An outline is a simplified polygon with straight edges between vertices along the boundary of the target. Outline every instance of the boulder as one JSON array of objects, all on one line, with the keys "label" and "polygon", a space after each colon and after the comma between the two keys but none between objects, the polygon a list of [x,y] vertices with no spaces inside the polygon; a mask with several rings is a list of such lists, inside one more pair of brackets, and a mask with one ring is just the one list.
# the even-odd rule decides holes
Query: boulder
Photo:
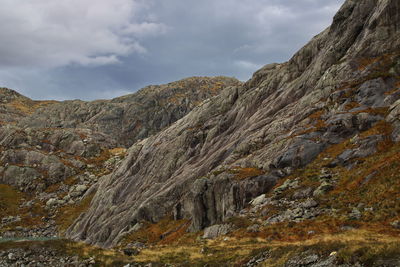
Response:
[{"label": "boulder", "polygon": [[318,206],[318,203],[313,199],[307,199],[306,201],[301,203],[300,206],[306,209],[308,209],[313,208]]},{"label": "boulder", "polygon": [[250,204],[253,206],[259,206],[263,204],[267,201],[267,199],[265,195],[266,194],[263,194],[250,201]]},{"label": "boulder", "polygon": [[46,203],[46,207],[52,208],[53,207],[57,205],[58,204],[58,200],[54,198],[50,198]]},{"label": "boulder", "polygon": [[224,235],[228,234],[232,229],[232,225],[228,224],[223,224],[221,225],[215,225],[205,228],[204,231],[203,238],[206,239],[213,239],[218,237]]}]

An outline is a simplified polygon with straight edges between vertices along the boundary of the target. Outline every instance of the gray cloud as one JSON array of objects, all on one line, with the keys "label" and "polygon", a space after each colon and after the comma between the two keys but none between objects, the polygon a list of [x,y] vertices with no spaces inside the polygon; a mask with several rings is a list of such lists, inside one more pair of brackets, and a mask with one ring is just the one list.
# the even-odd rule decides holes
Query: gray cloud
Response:
[{"label": "gray cloud", "polygon": [[189,0],[95,0],[37,0],[33,1],[13,0],[3,0],[0,16],[0,31],[3,40],[0,49],[0,83],[18,90],[34,98],[49,98],[64,99],[79,98],[88,99],[107,98],[135,91],[144,85],[163,83],[194,75],[222,75],[235,76],[243,80],[248,79],[255,70],[267,63],[285,61],[314,35],[318,33],[330,24],[332,17],[345,0],[205,0],[201,1]]},{"label": "gray cloud", "polygon": [[140,13],[146,11],[149,7],[139,1],[129,0],[59,0],[55,1],[45,0],[24,1],[20,0],[3,0],[0,12],[0,31],[2,35],[2,43],[0,51],[1,65],[8,66],[55,67],[71,64],[94,66],[117,63],[119,62],[119,56],[125,56],[134,53],[145,53],[146,49],[140,44],[140,39],[149,35],[164,33],[166,29],[165,25],[140,18]]}]

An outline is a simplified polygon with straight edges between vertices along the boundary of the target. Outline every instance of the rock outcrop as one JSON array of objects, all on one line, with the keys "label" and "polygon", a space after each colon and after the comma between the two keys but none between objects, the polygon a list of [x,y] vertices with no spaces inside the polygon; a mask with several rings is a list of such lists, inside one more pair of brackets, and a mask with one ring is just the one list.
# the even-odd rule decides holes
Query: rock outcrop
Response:
[{"label": "rock outcrop", "polygon": [[385,120],[394,124],[393,138],[398,141],[399,126],[398,117],[399,82],[400,46],[400,3],[396,0],[372,0],[358,1],[348,0],[335,16],[331,26],[313,39],[286,63],[268,65],[256,72],[250,80],[243,85],[237,84],[226,87],[216,96],[200,104],[185,116],[157,134],[136,142],[128,151],[128,155],[119,168],[111,174],[101,178],[90,208],[69,228],[67,235],[71,238],[103,246],[113,246],[137,224],[143,221],[156,222],[169,213],[174,213],[176,218],[192,219],[191,230],[198,230],[213,224],[220,224],[244,207],[253,198],[270,190],[277,180],[308,164],[329,145],[337,144]]}]

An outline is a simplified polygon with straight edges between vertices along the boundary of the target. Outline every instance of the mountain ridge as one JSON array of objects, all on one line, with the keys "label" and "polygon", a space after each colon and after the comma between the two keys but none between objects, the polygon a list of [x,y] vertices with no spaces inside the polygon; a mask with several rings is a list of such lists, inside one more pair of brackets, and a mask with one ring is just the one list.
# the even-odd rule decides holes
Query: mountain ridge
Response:
[{"label": "mountain ridge", "polygon": [[[350,117],[355,123],[347,132],[340,133],[337,123],[350,126],[345,115],[340,116],[340,109],[324,120],[334,124],[329,126],[325,135],[317,128],[315,134],[297,134],[306,131],[308,117],[325,108],[325,103],[319,101],[329,97],[346,82],[368,76],[374,68],[359,70],[353,66],[358,59],[377,56],[383,50],[388,54],[397,52],[399,41],[397,36],[399,21],[386,25],[393,10],[399,11],[397,1],[346,1],[335,17],[332,26],[317,36],[286,63],[266,66],[242,87],[228,88],[203,106],[196,109],[164,131],[131,147],[128,158],[112,176],[103,179],[90,209],[68,230],[68,236],[94,244],[109,246],[114,245],[132,228],[141,221],[157,222],[170,211],[192,220],[191,230],[199,230],[210,225],[221,223],[244,207],[253,198],[268,191],[279,179],[290,173],[289,168],[299,168],[309,163],[330,144],[339,142],[363,129],[367,129],[383,118],[379,115],[373,116],[367,113]],[[235,171],[235,167],[260,169],[266,175],[249,181],[234,182],[234,175],[225,170]],[[378,80],[384,94],[392,81]],[[207,180],[199,179],[213,171],[222,173]],[[297,133],[294,139],[281,137],[287,136],[287,132]],[[379,38],[383,31],[389,34],[384,42]],[[196,127],[194,132],[185,132],[184,129]],[[387,101],[389,105],[396,100],[395,96]],[[377,46],[371,45],[371,40],[377,40]],[[239,190],[234,195],[230,190]],[[156,170],[162,170],[162,174],[157,174]]]},{"label": "mountain ridge", "polygon": [[29,116],[22,118],[18,125],[22,127],[45,128],[53,127],[64,128],[88,128],[111,136],[118,143],[124,146],[128,146],[137,140],[146,137],[159,131],[184,115],[205,99],[217,94],[222,87],[240,83],[236,79],[219,76],[217,77],[192,77],[163,85],[148,86],[135,93],[107,100],[84,101],[78,100],[69,100],[55,103],[43,109],[39,109]]}]

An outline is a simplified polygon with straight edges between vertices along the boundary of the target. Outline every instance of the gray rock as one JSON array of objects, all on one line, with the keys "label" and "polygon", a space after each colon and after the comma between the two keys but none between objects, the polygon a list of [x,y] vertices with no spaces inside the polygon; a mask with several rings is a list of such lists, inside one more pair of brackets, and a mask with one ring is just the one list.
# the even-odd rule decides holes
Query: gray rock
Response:
[{"label": "gray rock", "polygon": [[278,194],[289,189],[293,189],[298,188],[299,184],[298,178],[294,180],[287,180],[280,186],[274,189],[274,192]]},{"label": "gray rock", "polygon": [[306,201],[301,203],[300,206],[306,209],[313,208],[318,206],[318,203],[313,199],[307,199]]},{"label": "gray rock", "polygon": [[304,254],[296,256],[293,258],[287,261],[284,266],[287,267],[292,267],[307,266],[311,266],[319,260],[319,256],[317,254],[311,253],[304,253]]},{"label": "gray rock", "polygon": [[23,191],[27,191],[31,190],[35,188],[33,181],[37,179],[42,176],[34,169],[29,167],[9,166],[5,168],[3,176],[0,176],[0,182],[6,184],[11,185],[23,190]]},{"label": "gray rock", "polygon": [[267,260],[270,256],[270,252],[268,251],[264,251],[255,256],[247,262],[244,266],[247,267],[253,267],[258,266],[263,262]]},{"label": "gray rock", "polygon": [[232,229],[232,225],[228,224],[224,224],[222,225],[215,225],[205,228],[204,231],[203,238],[206,239],[212,239],[228,234]]},{"label": "gray rock", "polygon": [[325,182],[322,182],[320,186],[313,192],[313,196],[316,197],[320,196],[325,194],[334,188],[332,184],[328,182],[324,181]]},{"label": "gray rock", "polygon": [[87,190],[89,188],[85,185],[78,185],[75,187],[71,188],[69,195],[74,198],[82,196]]},{"label": "gray rock", "polygon": [[399,220],[395,220],[397,221],[394,221],[390,223],[394,228],[399,229],[400,229],[400,221]]},{"label": "gray rock", "polygon": [[83,194],[88,188],[86,185],[78,185],[77,187],[76,185],[75,191]]},{"label": "gray rock", "polygon": [[286,217],[291,220],[302,217],[303,213],[304,215],[304,210],[301,208],[296,208],[294,209],[288,209],[285,213],[285,217]]},{"label": "gray rock", "polygon": [[362,214],[359,209],[355,208],[353,208],[351,212],[348,217],[349,217],[349,219],[355,220],[359,220],[362,216]]},{"label": "gray rock", "polygon": [[293,194],[292,198],[295,199],[300,199],[307,198],[311,196],[312,196],[313,191],[314,190],[310,187],[307,188],[295,191]]},{"label": "gray rock", "polygon": [[46,206],[50,208],[56,206],[58,204],[58,200],[54,198],[49,199],[46,203]]},{"label": "gray rock", "polygon": [[277,168],[295,167],[294,168],[302,167],[309,163],[321,152],[325,149],[326,145],[323,143],[317,143],[310,140],[299,139],[299,140],[288,148],[276,161],[277,162],[273,165]]},{"label": "gray rock", "polygon": [[13,261],[17,260],[17,259],[14,253],[9,253],[7,256],[8,260]]},{"label": "gray rock", "polygon": [[265,194],[263,194],[250,201],[250,202],[251,205],[255,206],[259,206],[265,203],[267,199],[266,198]]}]

